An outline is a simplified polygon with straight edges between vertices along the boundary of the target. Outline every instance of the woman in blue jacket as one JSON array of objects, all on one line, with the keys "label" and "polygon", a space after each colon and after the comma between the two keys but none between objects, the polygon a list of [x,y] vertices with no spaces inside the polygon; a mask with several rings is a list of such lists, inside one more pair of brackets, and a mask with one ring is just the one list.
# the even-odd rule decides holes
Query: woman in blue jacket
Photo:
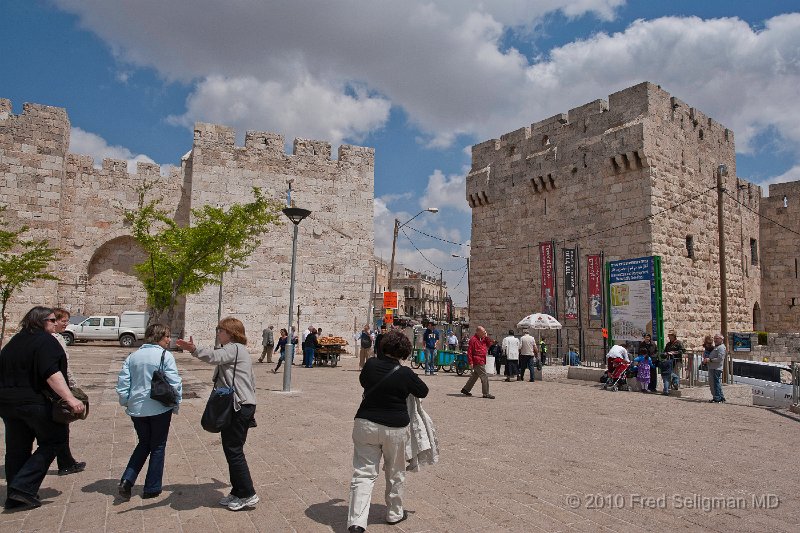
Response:
[{"label": "woman in blue jacket", "polygon": [[[146,329],[145,342],[140,349],[128,356],[119,375],[116,389],[120,404],[126,407],[126,413],[131,417],[139,441],[132,454],[119,484],[118,490],[121,498],[130,499],[131,489],[149,455],[149,462],[142,494],[142,499],[155,498],[161,494],[165,452],[169,429],[173,412],[177,413],[182,396],[182,383],[173,354],[166,349],[170,342],[170,328],[162,324],[152,324]],[[163,369],[169,384],[173,386],[177,393],[176,405],[169,406],[150,398],[151,383],[153,372],[160,367],[163,354]]]}]

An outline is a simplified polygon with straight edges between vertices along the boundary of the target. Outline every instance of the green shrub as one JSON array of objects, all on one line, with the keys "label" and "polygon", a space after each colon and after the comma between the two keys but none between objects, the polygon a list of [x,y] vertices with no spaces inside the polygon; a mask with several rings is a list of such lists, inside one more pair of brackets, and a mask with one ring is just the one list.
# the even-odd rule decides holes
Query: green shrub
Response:
[{"label": "green shrub", "polygon": [[758,345],[763,346],[769,345],[768,344],[768,333],[759,331],[758,333],[757,331],[758,337]]}]

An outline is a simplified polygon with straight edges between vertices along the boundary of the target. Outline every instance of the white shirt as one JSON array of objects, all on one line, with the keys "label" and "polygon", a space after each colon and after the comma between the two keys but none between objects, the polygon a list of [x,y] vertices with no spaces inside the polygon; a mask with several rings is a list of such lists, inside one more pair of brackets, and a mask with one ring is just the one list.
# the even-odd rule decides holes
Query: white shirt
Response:
[{"label": "white shirt", "polygon": [[521,337],[520,341],[521,345],[520,350],[520,355],[525,355],[532,356],[538,353],[538,349],[536,345],[536,341],[534,337],[527,333]]},{"label": "white shirt", "polygon": [[607,359],[614,358],[623,358],[626,362],[630,362],[629,356],[627,350],[623,346],[619,345],[614,345],[609,351],[607,355]]},{"label": "white shirt", "polygon": [[448,345],[458,345],[459,343],[457,336],[453,335],[452,335],[448,337],[447,340]]},{"label": "white shirt", "polygon": [[502,344],[503,353],[505,354],[508,360],[518,360],[519,356],[520,340],[513,336],[508,336],[503,339]]}]

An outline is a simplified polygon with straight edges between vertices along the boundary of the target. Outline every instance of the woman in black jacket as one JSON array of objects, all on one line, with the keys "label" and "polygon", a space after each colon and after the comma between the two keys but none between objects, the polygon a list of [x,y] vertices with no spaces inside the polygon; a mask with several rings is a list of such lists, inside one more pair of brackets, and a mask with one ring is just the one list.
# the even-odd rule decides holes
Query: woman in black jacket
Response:
[{"label": "woman in black jacket", "polygon": [[[77,414],[84,412],[84,404],[73,396],[67,384],[67,365],[66,354],[53,335],[56,329],[56,320],[53,310],[47,307],[38,306],[31,309],[20,322],[20,331],[9,340],[0,353],[0,414],[5,425],[5,470],[8,489],[5,508],[42,506],[37,494],[42,482],[57,453],[66,446],[68,433],[67,426],[53,421],[50,399],[59,396],[64,399],[72,411]],[[34,438],[39,446],[32,454]]]},{"label": "woman in black jacket", "polygon": [[402,497],[406,466],[405,453],[408,426],[410,422],[406,400],[409,394],[421,398],[427,397],[428,388],[415,372],[400,363],[408,358],[412,350],[410,340],[400,330],[392,330],[382,338],[381,355],[367,360],[360,374],[359,380],[364,390],[363,398],[355,417],[353,433],[354,449],[353,461],[354,471],[351,482],[348,515],[349,532],[365,532],[369,510],[372,490],[377,477],[380,461],[383,456],[386,485],[387,524],[395,524],[407,518],[407,512],[403,510]]}]

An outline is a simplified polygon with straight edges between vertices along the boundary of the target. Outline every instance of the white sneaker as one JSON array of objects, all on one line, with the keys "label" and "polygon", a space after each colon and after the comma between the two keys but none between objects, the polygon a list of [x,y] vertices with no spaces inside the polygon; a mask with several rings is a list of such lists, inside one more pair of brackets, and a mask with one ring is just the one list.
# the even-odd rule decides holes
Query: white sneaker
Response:
[{"label": "white sneaker", "polygon": [[238,498],[234,497],[233,501],[229,503],[228,508],[233,511],[237,511],[242,509],[246,507],[255,507],[260,500],[258,496],[255,494],[250,497],[246,498]]},{"label": "white sneaker", "polygon": [[228,495],[219,500],[218,504],[224,507],[228,507],[237,497],[231,494]]}]

